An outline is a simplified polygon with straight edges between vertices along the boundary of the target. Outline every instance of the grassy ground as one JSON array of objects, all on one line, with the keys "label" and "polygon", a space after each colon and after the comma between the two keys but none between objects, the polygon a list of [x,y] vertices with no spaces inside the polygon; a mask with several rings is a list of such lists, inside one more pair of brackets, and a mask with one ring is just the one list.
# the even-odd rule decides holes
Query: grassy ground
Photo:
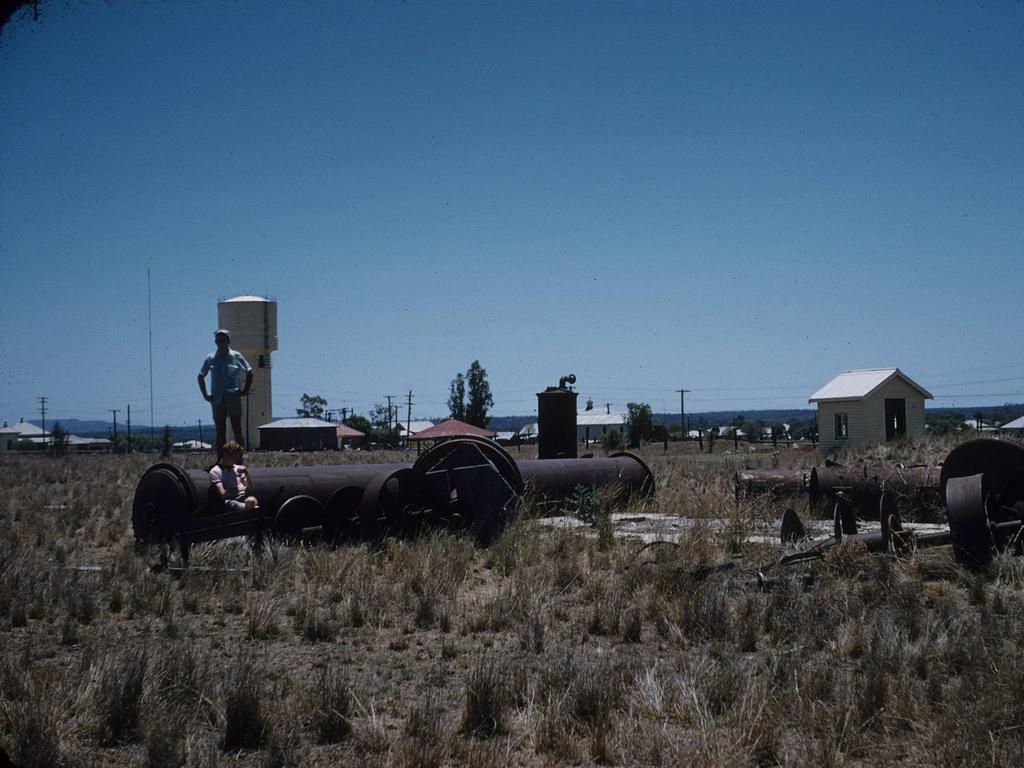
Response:
[{"label": "grassy ground", "polygon": [[[754,570],[778,554],[770,547],[745,544],[743,536],[776,520],[784,503],[758,498],[735,504],[732,473],[742,467],[813,466],[820,457],[791,449],[727,452],[733,445],[719,440],[711,457],[654,445],[641,451],[659,479],[657,500],[620,511],[727,519],[726,526],[693,525],[674,546],[649,547],[615,536],[601,513],[593,531],[551,530],[526,513],[488,550],[450,535],[335,549],[281,547],[277,561],[238,539],[195,547],[187,576],[149,572],[156,553],[135,553],[130,522],[131,497],[150,457],[5,458],[0,465],[0,743],[19,766],[559,765],[1020,765],[1024,760],[1024,561],[1001,556],[988,574],[974,575],[956,567],[947,549],[923,551],[900,561],[871,555],[854,546],[839,546],[822,562],[783,571],[770,591],[758,591]],[[880,463],[936,463],[951,445],[928,441],[842,457]],[[252,454],[249,466],[346,460],[401,461],[395,453],[312,456]],[[694,567],[732,561],[739,568],[697,579]]]}]

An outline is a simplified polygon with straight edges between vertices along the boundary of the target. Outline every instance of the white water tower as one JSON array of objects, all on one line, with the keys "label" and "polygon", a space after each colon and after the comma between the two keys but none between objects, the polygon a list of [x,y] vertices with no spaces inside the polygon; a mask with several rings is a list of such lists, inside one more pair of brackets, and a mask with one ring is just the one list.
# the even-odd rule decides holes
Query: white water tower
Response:
[{"label": "white water tower", "polygon": [[231,336],[231,347],[243,354],[253,369],[254,378],[247,400],[244,404],[243,427],[246,434],[246,446],[259,448],[259,427],[272,421],[272,402],[271,353],[278,349],[277,304],[274,298],[251,295],[232,297],[218,300],[218,327],[228,330]]}]

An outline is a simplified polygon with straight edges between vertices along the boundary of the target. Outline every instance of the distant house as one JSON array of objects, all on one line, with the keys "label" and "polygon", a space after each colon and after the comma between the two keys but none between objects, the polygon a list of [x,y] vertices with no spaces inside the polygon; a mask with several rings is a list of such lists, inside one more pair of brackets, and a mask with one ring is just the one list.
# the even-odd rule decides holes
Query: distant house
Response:
[{"label": "distant house", "polygon": [[827,450],[841,445],[880,443],[906,435],[919,436],[925,433],[924,399],[932,399],[932,395],[897,368],[848,370],[838,375],[810,397],[808,402],[817,404],[818,412],[817,421],[821,447]]},{"label": "distant house", "polygon": [[577,412],[577,441],[587,445],[591,442],[597,442],[603,440],[609,432],[614,430],[625,436],[626,418],[624,414],[611,411],[607,409],[603,413],[596,410],[583,410]]},{"label": "distant house", "polygon": [[1024,416],[1021,417],[1006,423],[1002,425],[999,429],[1005,432],[1010,432],[1018,434],[1024,433]]},{"label": "distant house", "polygon": [[261,450],[295,451],[338,450],[338,424],[311,417],[282,419],[259,426],[259,445]]},{"label": "distant house", "polygon": [[[0,453],[20,450],[28,446],[29,450],[40,451],[46,451],[52,448],[52,435],[36,425],[21,420],[12,427],[5,421],[0,429]],[[100,438],[86,438],[71,434],[65,434],[64,450],[72,452],[98,452],[112,450],[112,440]]]},{"label": "distant house", "polygon": [[343,446],[347,443],[361,443],[365,437],[365,433],[343,424],[339,424],[336,430],[338,445]]},{"label": "distant house", "polygon": [[520,442],[530,444],[536,442],[539,432],[539,425],[536,421],[523,426],[517,433]]},{"label": "distant house", "polygon": [[15,427],[9,427],[5,421],[0,431],[0,453],[16,450],[15,449],[21,433],[19,429]]}]

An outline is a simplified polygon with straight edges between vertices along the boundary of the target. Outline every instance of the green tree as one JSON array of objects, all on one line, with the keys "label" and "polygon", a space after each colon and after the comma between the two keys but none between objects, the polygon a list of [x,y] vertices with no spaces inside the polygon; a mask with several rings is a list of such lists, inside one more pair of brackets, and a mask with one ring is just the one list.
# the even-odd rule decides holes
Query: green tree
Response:
[{"label": "green tree", "polygon": [[486,370],[481,367],[478,360],[474,360],[467,373],[466,382],[468,400],[465,412],[465,421],[478,427],[485,428],[489,421],[488,411],[494,403],[486,376]]},{"label": "green tree", "polygon": [[621,432],[617,429],[610,429],[602,438],[603,447],[609,452],[621,450],[623,446],[623,438]]},{"label": "green tree", "polygon": [[946,413],[930,412],[926,412],[926,424],[929,430],[930,434],[937,435],[955,434],[963,429],[964,421],[963,413],[957,412]]},{"label": "green tree", "polygon": [[371,411],[369,417],[369,421],[375,428],[388,430],[392,425],[392,414],[390,406],[383,403],[377,403]]},{"label": "green tree", "polygon": [[458,373],[454,379],[450,382],[450,394],[448,400],[448,405],[451,418],[463,421],[466,419],[465,388],[465,378],[462,373]]},{"label": "green tree", "polygon": [[627,431],[631,448],[639,448],[642,441],[650,441],[654,432],[653,417],[651,407],[645,403],[627,403]]},{"label": "green tree", "polygon": [[792,438],[797,440],[809,437],[810,433],[811,422],[805,421],[794,420],[790,425],[789,433]]},{"label": "green tree", "polygon": [[750,420],[744,422],[741,427],[742,430],[748,442],[759,442],[761,438],[763,426],[762,422],[758,420]]},{"label": "green tree", "polygon": [[68,441],[68,437],[65,431],[58,420],[53,426],[51,430],[51,450],[53,455],[58,456],[64,455],[67,451]]},{"label": "green tree", "polygon": [[399,440],[399,435],[397,427],[392,418],[391,408],[385,403],[377,403],[371,411],[368,420],[373,430],[367,435],[370,441],[392,447],[397,447]]},{"label": "green tree", "polygon": [[345,419],[344,424],[363,433],[368,440],[372,439],[373,429],[368,419],[362,416],[354,414]]},{"label": "green tree", "polygon": [[327,400],[318,395],[311,395],[304,393],[301,397],[301,408],[296,409],[296,412],[299,417],[314,418],[323,418],[327,404]]}]

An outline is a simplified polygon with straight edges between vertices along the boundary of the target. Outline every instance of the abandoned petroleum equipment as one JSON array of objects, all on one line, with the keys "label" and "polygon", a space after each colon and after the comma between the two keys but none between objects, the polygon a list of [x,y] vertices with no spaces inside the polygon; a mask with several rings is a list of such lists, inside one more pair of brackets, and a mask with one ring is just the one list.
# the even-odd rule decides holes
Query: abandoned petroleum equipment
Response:
[{"label": "abandoned petroleum equipment", "polygon": [[421,455],[414,464],[354,464],[323,466],[249,469],[261,509],[229,513],[211,487],[208,473],[165,463],[153,465],[139,480],[131,513],[136,541],[143,545],[178,543],[184,560],[192,543],[238,536],[270,534],[286,539],[314,533],[331,541],[378,539],[387,536],[411,536],[430,529],[467,530],[483,543],[492,539],[514,516],[525,493],[535,494],[541,504],[550,504],[571,494],[578,488],[606,487],[621,495],[651,496],[654,491],[654,475],[639,457],[625,453],[599,459],[536,460],[517,462],[503,448],[485,438],[461,437],[443,442]]},{"label": "abandoned petroleum equipment", "polygon": [[[868,499],[874,497],[875,483],[871,483],[869,492],[856,500],[840,492],[836,497],[833,539],[816,542],[802,551],[784,556],[778,564],[798,562],[821,556],[829,544],[847,539],[860,542],[870,551],[900,553],[931,546],[952,545],[954,557],[963,566],[976,570],[987,567],[997,553],[1005,551],[1017,555],[1024,554],[1024,446],[1010,441],[982,438],[964,442],[953,449],[942,464],[941,475],[937,482],[945,507],[949,530],[915,534],[902,525],[897,502],[899,491],[886,490],[884,478],[879,484],[883,489],[877,497],[880,530],[863,533],[858,530],[857,515]],[[787,509],[782,522],[782,539],[784,543],[794,543],[805,538],[804,526],[794,511]]]},{"label": "abandoned petroleum equipment", "polygon": [[246,433],[246,443],[259,448],[259,427],[272,421],[272,402],[271,353],[278,349],[277,303],[273,298],[250,295],[243,295],[230,298],[223,298],[218,301],[218,327],[230,331],[232,347],[243,355],[253,368],[253,382],[246,400],[244,429]]},{"label": "abandoned petroleum equipment", "polygon": [[560,378],[558,387],[548,387],[545,391],[537,393],[538,403],[538,458],[542,460],[549,459],[575,459],[577,455],[577,392],[573,391],[571,385],[576,383],[576,375],[570,374]]}]

